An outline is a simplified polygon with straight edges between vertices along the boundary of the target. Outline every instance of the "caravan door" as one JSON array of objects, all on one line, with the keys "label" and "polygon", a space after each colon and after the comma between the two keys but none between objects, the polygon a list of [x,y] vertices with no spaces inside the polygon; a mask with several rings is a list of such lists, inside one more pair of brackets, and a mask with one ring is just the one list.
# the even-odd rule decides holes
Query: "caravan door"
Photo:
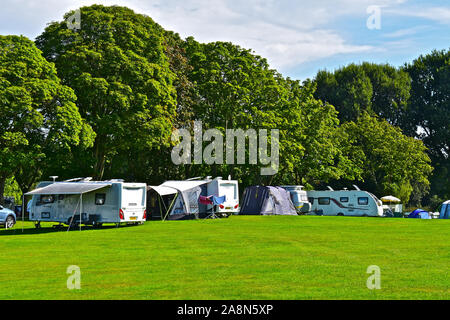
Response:
[{"label": "caravan door", "polygon": [[37,221],[52,221],[55,217],[55,195],[37,195],[36,215]]},{"label": "caravan door", "polygon": [[225,180],[219,182],[219,189],[218,196],[226,196],[226,201],[222,205],[218,206],[217,212],[237,214],[239,211],[239,202],[238,189],[238,185],[237,181]]}]

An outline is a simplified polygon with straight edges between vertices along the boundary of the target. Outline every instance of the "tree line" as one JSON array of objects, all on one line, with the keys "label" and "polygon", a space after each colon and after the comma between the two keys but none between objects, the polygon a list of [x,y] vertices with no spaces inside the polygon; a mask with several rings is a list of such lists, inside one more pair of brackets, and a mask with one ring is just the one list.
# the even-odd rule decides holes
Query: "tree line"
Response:
[{"label": "tree line", "polygon": [[[89,175],[97,179],[119,178],[157,184],[169,179],[182,179],[198,176],[232,176],[240,181],[242,187],[254,184],[301,184],[311,188],[323,187],[330,183],[338,188],[355,184],[378,195],[394,194],[413,206],[450,197],[449,173],[450,73],[450,51],[434,51],[398,68],[385,64],[362,63],[345,66],[332,72],[324,70],[318,72],[315,78],[302,81],[287,78],[269,66],[267,60],[250,50],[228,42],[199,43],[193,38],[182,39],[178,34],[165,30],[148,16],[138,14],[125,7],[93,5],[81,8],[81,29],[69,30],[65,21],[74,11],[66,13],[63,21],[50,23],[34,42],[22,36],[10,35],[0,37],[0,202],[5,190],[28,191],[40,180],[54,174],[63,179]],[[260,176],[260,166],[248,164],[193,164],[177,166],[171,162],[171,151],[174,145],[170,135],[177,127],[192,130],[194,121],[202,121],[204,130],[214,127],[224,133],[227,128],[280,130],[280,164],[278,173],[272,176]]]}]

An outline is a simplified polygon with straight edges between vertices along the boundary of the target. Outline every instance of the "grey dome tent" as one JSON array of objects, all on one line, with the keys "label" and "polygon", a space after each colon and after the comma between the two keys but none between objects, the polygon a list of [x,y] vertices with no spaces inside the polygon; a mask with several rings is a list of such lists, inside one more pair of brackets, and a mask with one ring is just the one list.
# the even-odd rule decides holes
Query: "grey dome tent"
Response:
[{"label": "grey dome tent", "polygon": [[288,191],[281,187],[265,186],[252,186],[245,189],[242,205],[239,214],[242,215],[298,215],[292,202],[289,191]]}]

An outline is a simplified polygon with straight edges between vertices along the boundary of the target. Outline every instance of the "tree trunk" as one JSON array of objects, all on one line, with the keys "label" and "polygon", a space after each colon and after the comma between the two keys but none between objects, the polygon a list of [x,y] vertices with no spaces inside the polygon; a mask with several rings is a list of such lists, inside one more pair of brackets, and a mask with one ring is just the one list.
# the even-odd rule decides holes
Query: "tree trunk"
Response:
[{"label": "tree trunk", "polygon": [[96,160],[94,176],[95,180],[99,180],[100,181],[103,177],[105,166],[106,158],[105,151],[103,145],[104,145],[102,137],[97,137],[99,138],[95,140],[95,148],[94,146]]},{"label": "tree trunk", "polygon": [[0,176],[0,205],[4,205],[4,194],[6,181],[6,177],[2,176]]},{"label": "tree trunk", "polygon": [[27,193],[32,187],[38,179],[42,177],[40,172],[34,169],[27,172],[25,173],[27,174],[21,173],[16,173],[15,175],[15,179],[17,182],[22,193]]},{"label": "tree trunk", "polygon": [[101,181],[103,177],[105,166],[106,155],[101,155],[97,160],[96,168],[95,172],[95,176],[96,180]]}]

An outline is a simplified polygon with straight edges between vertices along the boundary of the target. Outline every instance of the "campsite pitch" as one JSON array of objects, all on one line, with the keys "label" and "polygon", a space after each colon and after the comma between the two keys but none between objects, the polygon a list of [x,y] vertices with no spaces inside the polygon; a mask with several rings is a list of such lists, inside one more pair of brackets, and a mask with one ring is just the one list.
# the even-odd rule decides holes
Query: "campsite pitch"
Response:
[{"label": "campsite pitch", "polygon": [[[25,222],[23,234],[20,220],[12,230],[0,229],[0,299],[450,299],[450,279],[449,275],[450,255],[448,244],[450,225],[448,220],[438,220],[301,216],[234,216],[227,219],[163,222],[147,222],[140,226],[88,228],[68,232],[51,228],[51,224],[42,224],[43,229],[34,229],[32,222]],[[381,289],[369,289],[366,283],[371,274],[367,272],[367,267],[377,265],[380,271]],[[68,266],[80,267],[80,289],[68,290]]]}]

